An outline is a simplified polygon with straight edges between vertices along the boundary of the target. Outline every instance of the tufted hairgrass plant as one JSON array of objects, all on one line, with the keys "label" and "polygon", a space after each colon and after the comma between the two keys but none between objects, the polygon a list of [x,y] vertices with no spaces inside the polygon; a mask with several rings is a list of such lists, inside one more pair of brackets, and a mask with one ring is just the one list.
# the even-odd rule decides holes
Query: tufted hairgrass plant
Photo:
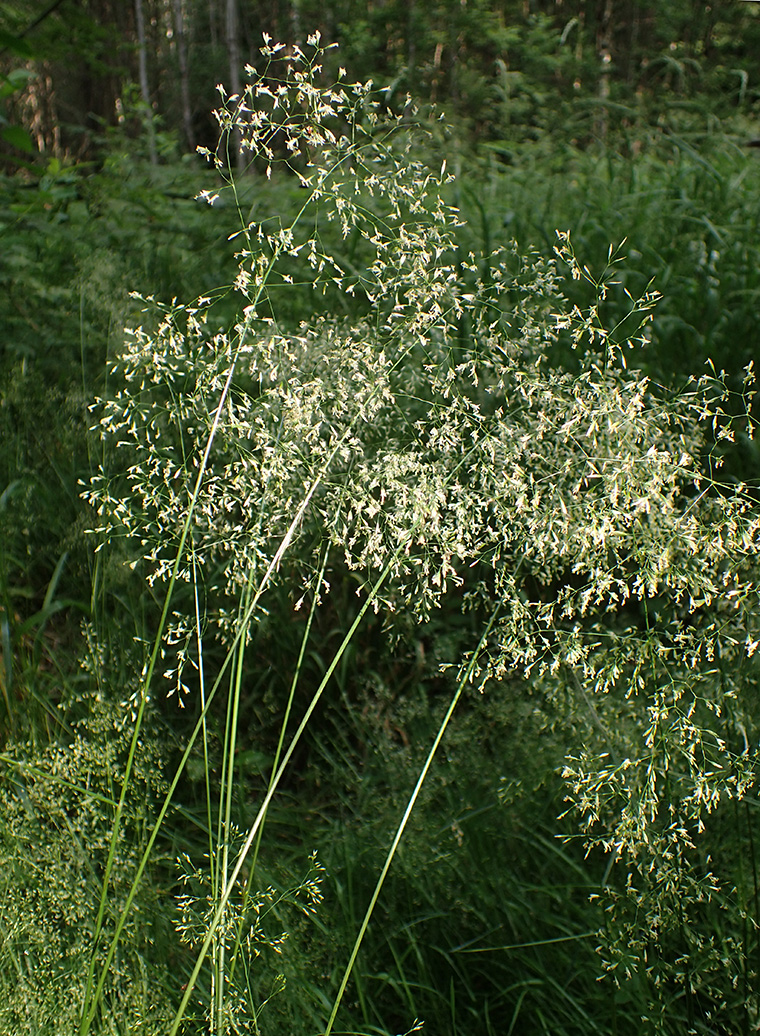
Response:
[{"label": "tufted hairgrass plant", "polygon": [[[712,968],[701,987],[675,950],[653,960],[652,941],[677,948],[679,933],[696,931],[693,953],[718,953],[696,921],[722,886],[702,845],[709,818],[727,801],[742,800],[754,783],[756,727],[746,704],[756,683],[758,518],[753,487],[721,482],[719,450],[739,434],[752,436],[752,370],[746,370],[737,401],[716,371],[669,395],[636,370],[636,352],[657,297],[630,298],[626,319],[607,329],[602,308],[618,259],[611,249],[604,278],[577,261],[568,234],[559,234],[556,255],[521,254],[514,246],[486,256],[457,254],[458,214],[445,205],[446,163],[435,174],[415,156],[419,125],[384,110],[368,84],[322,83],[320,40],[313,36],[306,51],[266,41],[243,95],[221,99],[221,147],[209,157],[240,212],[237,322],[230,331],[212,326],[207,299],[166,306],[146,297],[150,323],[131,330],[110,374],[111,393],[95,406],[105,459],[84,494],[97,513],[101,547],[123,536],[133,567],[162,602],[137,689],[122,704],[133,725],[114,808],[79,1022],[80,1036],[95,1030],[144,876],[192,758],[202,759],[207,844],[199,859],[183,856],[179,930],[194,959],[167,1031],[262,1032],[284,982],[269,958],[287,954],[287,926],[319,913],[324,875],[309,846],[301,879],[281,888],[261,880],[279,850],[266,822],[328,695],[358,653],[369,623],[377,621],[386,652],[435,641],[441,719],[425,745],[414,745],[416,765],[362,909],[355,911],[356,935],[307,1012],[324,1034],[353,1025],[344,998],[410,824],[424,802],[444,735],[467,700],[529,701],[563,749],[547,765],[562,770],[569,834],[607,867],[596,893],[606,918],[597,931],[598,960],[615,982],[689,991],[689,1024],[712,1023],[722,976]],[[128,803],[142,750],[142,729],[163,685],[195,718],[114,925],[107,924]],[[229,151],[235,138],[258,176],[279,168],[302,186],[303,202],[293,220],[246,218]],[[238,761],[241,748],[257,737],[240,719],[255,699],[247,687],[275,682],[280,665],[289,667],[279,732],[264,749],[263,780],[251,781]],[[499,1008],[512,1031],[542,1018],[550,1001],[567,1032],[593,1023],[570,994],[558,1003],[556,990],[531,1008],[531,978],[522,977]],[[311,665],[312,632],[342,593],[353,601],[326,657]],[[320,317],[296,326],[288,324],[287,293],[305,287],[322,301]],[[560,269],[593,287],[594,302],[583,312],[562,298]],[[284,662],[261,659],[260,648],[295,628],[296,651]],[[549,365],[547,355],[558,344],[578,357],[572,373]],[[330,316],[333,299],[359,298],[359,317]],[[351,258],[326,248],[334,228],[352,245]],[[418,999],[402,981],[399,990],[413,1029]],[[445,966],[455,971],[468,946],[452,947]],[[248,789],[259,795],[257,808],[242,808]],[[448,1008],[454,1032],[459,1010],[452,992]]]}]

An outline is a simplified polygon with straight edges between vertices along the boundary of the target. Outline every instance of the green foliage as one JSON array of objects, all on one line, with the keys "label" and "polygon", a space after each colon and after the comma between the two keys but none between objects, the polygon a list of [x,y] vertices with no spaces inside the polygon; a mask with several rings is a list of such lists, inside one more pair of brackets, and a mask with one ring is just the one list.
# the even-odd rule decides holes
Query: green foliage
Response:
[{"label": "green foliage", "polygon": [[154,175],[143,165],[129,161],[124,142],[114,136],[103,169],[97,173],[50,158],[42,172],[0,179],[2,258],[0,262],[0,318],[4,331],[1,360],[0,423],[0,626],[2,633],[1,735],[49,723],[50,705],[60,699],[61,668],[68,669],[67,655],[78,652],[76,625],[90,604],[92,569],[78,484],[90,470],[88,402],[103,378],[105,355],[114,348],[131,308],[128,288],[153,283],[168,294],[191,293],[204,276],[224,265],[218,238],[226,238],[230,227],[215,223],[210,212],[189,198],[190,182],[198,183],[192,169],[181,165]]},{"label": "green foliage", "polygon": [[[29,68],[14,68],[0,74],[0,140],[13,148],[26,153],[33,153],[34,147],[28,132],[21,126],[8,119],[5,113],[6,100],[23,89],[34,74]],[[31,59],[34,53],[24,40],[5,31],[0,31],[0,45],[4,51],[12,53],[16,58]]]},{"label": "green foliage", "polygon": [[[217,81],[229,74],[230,40],[263,70],[256,46],[262,31],[303,44],[307,32],[317,26],[325,38],[339,41],[350,76],[372,77],[393,110],[405,108],[407,93],[417,102],[441,104],[468,141],[493,142],[508,159],[525,144],[546,136],[547,144],[573,140],[585,146],[614,143],[636,123],[653,129],[664,121],[677,124],[679,132],[706,113],[721,121],[739,112],[751,116],[759,101],[755,57],[760,27],[756,4],[745,2],[702,5],[680,0],[652,7],[633,0],[612,0],[590,6],[580,0],[467,0],[387,0],[358,9],[351,0],[284,0],[276,4],[260,0],[235,5],[234,25],[225,22],[230,7],[188,0],[180,6],[143,0],[148,35],[144,41],[150,118],[160,117],[168,134],[209,144],[215,130],[206,117]],[[33,88],[14,95],[9,116],[14,131],[30,133],[39,152],[58,158],[98,155],[97,126],[124,124],[124,102],[138,78],[140,44],[131,7],[94,1],[77,7],[52,5],[31,22],[27,4],[9,0],[4,5],[6,27],[0,72],[8,76],[23,57],[35,73]],[[130,137],[140,147],[140,119],[128,119]]]},{"label": "green foliage", "polygon": [[[545,726],[535,698],[470,694],[461,702],[398,853],[357,964],[352,1022],[360,1031],[400,1031],[415,1016],[440,1032],[609,1032],[635,1019],[616,1007],[609,987],[597,981],[596,937],[602,913],[588,908],[587,895],[599,889],[605,865],[598,857],[585,862],[581,853],[557,840],[561,787],[551,767],[563,757],[564,745]],[[329,852],[324,858],[335,891],[325,904],[347,928],[355,927],[373,886],[375,863],[401,810],[423,746],[432,738],[441,713],[441,689],[433,691],[431,674],[392,702],[393,687],[368,689],[352,707],[344,698],[340,728],[322,735],[323,771],[329,764],[336,775],[347,766],[344,753],[339,766],[333,757],[353,734],[359,746],[353,761],[360,775],[342,794],[339,813],[325,831]],[[496,773],[509,772],[497,801]],[[360,678],[361,670],[348,673],[351,684]]]},{"label": "green foliage", "polygon": [[[130,733],[122,710],[93,700],[62,741],[44,748],[30,744],[10,744],[0,759],[4,773],[0,805],[2,872],[0,963],[0,1029],[3,1033],[48,1034],[76,1031],[93,943],[101,880]],[[127,938],[112,971],[95,1032],[153,1034],[168,1022],[176,994],[170,967],[172,938],[160,900],[166,894],[160,856],[155,855],[151,881],[146,883],[130,916]],[[145,738],[125,806],[124,833],[112,879],[105,923],[110,927],[121,910],[162,783],[160,774],[163,763],[157,740]]]},{"label": "green foliage", "polygon": [[4,243],[0,282],[2,286],[2,320],[7,332],[4,347],[6,362],[24,358],[51,381],[96,384],[102,375],[103,343],[110,348],[134,309],[129,303],[129,290],[148,290],[149,286],[169,294],[179,291],[190,297],[221,270],[224,258],[218,244],[232,229],[230,225],[215,225],[212,214],[192,201],[191,193],[202,174],[190,162],[155,171],[129,154],[127,139],[112,134],[101,171],[94,173],[86,166],[66,165],[52,158],[36,181],[5,177],[0,182],[3,206],[0,235]]}]

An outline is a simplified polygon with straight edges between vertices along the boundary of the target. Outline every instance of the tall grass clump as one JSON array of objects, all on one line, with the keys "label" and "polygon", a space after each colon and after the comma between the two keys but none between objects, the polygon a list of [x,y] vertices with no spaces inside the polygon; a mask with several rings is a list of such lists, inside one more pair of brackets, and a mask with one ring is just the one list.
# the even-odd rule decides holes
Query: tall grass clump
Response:
[{"label": "tall grass clump", "polygon": [[[596,277],[577,261],[565,233],[551,258],[510,247],[488,255],[457,253],[458,215],[444,203],[446,163],[427,164],[415,115],[385,110],[368,84],[323,83],[319,38],[303,50],[266,42],[243,94],[221,99],[221,146],[210,158],[239,211],[238,321],[218,328],[208,299],[166,305],[146,298],[146,321],[129,331],[96,412],[104,459],[86,491],[104,553],[122,536],[130,565],[158,603],[138,682],[120,698],[132,732],[119,766],[79,1016],[79,1036],[104,1028],[111,990],[152,856],[187,822],[172,890],[182,975],[167,1033],[389,1031],[390,1024],[414,1027],[417,1008],[443,1004],[439,1031],[519,1032],[707,1032],[727,1010],[737,1031],[754,1020],[755,899],[735,857],[718,859],[712,835],[755,783],[758,514],[753,486],[720,483],[721,453],[737,433],[752,436],[750,369],[735,400],[716,374],[692,382],[678,395],[665,393],[635,369],[641,324],[650,318],[655,295],[631,300],[625,336],[600,319],[609,272]],[[515,863],[502,855],[490,871],[496,887],[523,856],[546,863],[536,894],[555,919],[553,934],[534,940],[506,910],[504,938],[477,929],[488,917],[469,911],[467,932],[432,964],[416,928],[394,930],[382,994],[367,996],[368,948],[407,847],[433,845],[435,829],[424,817],[450,815],[440,744],[457,745],[457,722],[477,731],[484,701],[532,737],[531,748],[512,742],[521,767],[492,745],[493,789],[504,778],[503,823],[514,831]],[[355,881],[361,901],[334,896],[319,860],[336,866],[350,786],[372,770],[373,741],[349,728],[374,713],[398,777],[376,778],[377,810],[393,823],[366,860],[370,881]],[[116,921],[111,916],[147,721],[168,691],[186,710],[173,715],[182,743]],[[235,141],[258,177],[292,176],[304,199],[292,219],[247,217],[233,176]],[[576,974],[566,945],[593,937],[597,963],[621,995],[585,999],[589,976]],[[565,867],[568,897],[595,895],[593,931],[561,922],[551,883]],[[497,994],[476,950],[517,954],[516,977]],[[531,795],[550,784],[561,823],[530,832]],[[584,312],[568,304],[559,287],[564,269],[594,286],[596,300]],[[562,944],[563,990],[542,965],[541,944]],[[457,987],[467,959],[479,961],[465,1013],[458,1017]],[[317,318],[291,321],[289,298],[313,293]],[[453,816],[445,852],[456,856],[472,829]],[[443,897],[464,871],[454,868],[431,884]],[[548,362],[558,346],[576,359],[571,373]],[[411,900],[420,917],[454,907]],[[383,706],[383,689],[400,687],[399,699]],[[342,901],[347,922],[330,934]],[[302,797],[299,825],[286,818]]]}]

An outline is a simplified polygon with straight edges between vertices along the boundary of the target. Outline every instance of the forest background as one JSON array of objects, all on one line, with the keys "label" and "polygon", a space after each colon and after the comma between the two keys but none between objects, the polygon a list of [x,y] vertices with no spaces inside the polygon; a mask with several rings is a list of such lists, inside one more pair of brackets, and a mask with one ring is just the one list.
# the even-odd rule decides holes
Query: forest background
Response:
[{"label": "forest background", "polygon": [[[760,5],[742,0],[57,0],[57,3],[0,2],[0,1026],[2,1032],[751,1033],[760,1031],[755,520],[759,455],[747,371],[756,354],[760,295]],[[182,340],[176,368],[186,378],[192,326],[179,334],[171,306],[203,298],[204,320],[221,340],[249,304],[248,282],[238,274],[241,231],[252,250],[259,227],[294,225],[303,202],[302,169],[239,152],[242,122],[219,144],[217,84],[243,94],[247,63],[260,81],[322,40],[316,83],[373,79],[381,119],[397,120],[408,136],[407,158],[440,177],[440,204],[460,214],[443,239],[458,316],[446,327],[460,358],[452,384],[477,363],[484,300],[535,328],[551,373],[523,397],[558,431],[585,384],[599,388],[599,414],[621,407],[627,369],[640,371],[638,406],[659,416],[643,432],[697,436],[675,401],[689,398],[702,445],[688,447],[710,485],[688,500],[681,517],[712,501],[687,612],[661,572],[653,588],[614,607],[594,597],[552,632],[562,661],[531,679],[534,662],[501,633],[495,662],[479,666],[489,597],[537,604],[583,594],[586,570],[557,549],[543,577],[447,584],[443,565],[432,605],[403,597],[410,576],[365,612],[359,592],[386,579],[382,562],[367,581],[298,538],[269,599],[251,623],[245,584],[186,576],[169,609],[156,573],[166,561],[149,538],[187,514],[112,487],[125,474],[113,442],[130,440],[139,421],[129,405],[168,406],[156,385],[195,402],[220,373],[196,370],[188,381],[155,360]],[[292,343],[312,340],[304,328],[367,321],[369,290],[319,292],[296,274],[296,253],[267,315],[270,325]],[[345,278],[366,284],[362,234],[321,223],[313,239]],[[255,842],[254,860],[241,857],[242,894],[225,899],[226,882],[314,691],[320,702],[299,734]],[[619,644],[651,643],[692,654],[688,679],[664,662],[649,685]],[[449,391],[407,369],[405,422]],[[612,434],[605,446],[623,468],[660,442]],[[571,640],[578,632],[615,637],[619,671]],[[291,543],[286,515],[302,515],[296,492],[258,517]],[[146,376],[134,387],[124,328],[142,326]],[[495,301],[492,268],[479,257],[504,254],[512,285]],[[204,709],[204,672],[231,682],[224,703]],[[567,471],[597,433],[593,411],[568,447]],[[583,330],[583,354],[549,329],[558,314]],[[584,483],[578,523],[594,526],[597,475]],[[387,854],[421,771],[427,774],[392,860]],[[620,347],[614,408],[600,388]],[[306,353],[278,405],[309,366],[338,356]],[[252,570],[283,556],[258,539]],[[477,385],[461,389],[492,418]],[[223,450],[210,458],[219,475],[231,471]],[[288,49],[261,54],[262,40],[282,41]],[[741,623],[719,609],[734,595]],[[436,199],[419,195],[435,228]],[[693,387],[706,370],[708,403]]]}]

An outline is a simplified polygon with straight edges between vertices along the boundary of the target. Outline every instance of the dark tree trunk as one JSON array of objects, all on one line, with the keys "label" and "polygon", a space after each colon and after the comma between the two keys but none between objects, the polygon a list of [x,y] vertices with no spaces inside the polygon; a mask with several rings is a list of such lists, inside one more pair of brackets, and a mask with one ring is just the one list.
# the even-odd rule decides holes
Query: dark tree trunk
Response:
[{"label": "dark tree trunk", "polygon": [[[226,7],[226,37],[230,74],[230,83],[231,93],[239,97],[241,93],[241,62],[237,0],[227,0]],[[234,153],[234,161],[237,168],[240,172],[245,164],[240,144],[240,135],[236,131],[231,134],[229,145]]]},{"label": "dark tree trunk", "polygon": [[141,96],[146,109],[145,121],[149,147],[150,161],[153,166],[158,164],[157,150],[147,69],[147,52],[143,6],[142,0],[135,0],[135,10],[138,50],[139,74],[139,80]]},{"label": "dark tree trunk", "polygon": [[175,35],[180,78],[183,129],[186,142],[188,147],[191,151],[195,150],[195,142],[192,121],[192,109],[190,95],[188,52],[185,31],[185,22],[182,7],[182,0],[173,0],[174,31]]}]

